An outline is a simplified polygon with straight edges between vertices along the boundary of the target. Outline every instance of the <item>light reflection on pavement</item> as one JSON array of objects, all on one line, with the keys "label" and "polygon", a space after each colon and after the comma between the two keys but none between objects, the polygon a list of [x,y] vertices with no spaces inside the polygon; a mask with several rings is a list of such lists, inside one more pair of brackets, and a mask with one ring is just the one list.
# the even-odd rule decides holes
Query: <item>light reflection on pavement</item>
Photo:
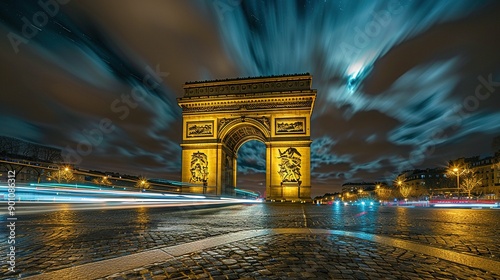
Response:
[{"label": "light reflection on pavement", "polygon": [[[153,204],[137,204],[127,205],[108,203],[95,205],[81,204],[27,204],[20,202],[17,209],[19,216],[17,231],[19,265],[27,274],[59,269],[100,260],[123,256],[151,249],[181,244],[229,233],[257,229],[284,228],[308,228],[335,230],[372,234],[405,240],[500,261],[499,231],[500,225],[500,211],[489,209],[445,209],[366,206],[341,206],[279,203],[245,204],[206,208],[178,207],[168,208]],[[6,235],[6,229],[1,229],[0,234],[3,239]],[[2,252],[6,250],[5,243],[0,245]],[[48,207],[50,211],[41,211]]]}]

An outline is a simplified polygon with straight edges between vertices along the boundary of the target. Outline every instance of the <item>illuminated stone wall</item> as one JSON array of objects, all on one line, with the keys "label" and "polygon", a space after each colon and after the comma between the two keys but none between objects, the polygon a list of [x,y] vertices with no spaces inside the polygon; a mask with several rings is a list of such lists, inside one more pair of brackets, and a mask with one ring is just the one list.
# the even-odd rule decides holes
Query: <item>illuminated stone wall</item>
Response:
[{"label": "illuminated stone wall", "polygon": [[190,185],[183,190],[196,193],[223,194],[233,195],[237,180],[237,149],[248,140],[258,140],[266,144],[266,190],[267,200],[306,201],[310,200],[310,118],[317,91],[311,89],[312,77],[308,75],[287,76],[228,80],[223,81],[201,82],[186,84],[184,97],[177,100],[183,111],[182,181]]}]

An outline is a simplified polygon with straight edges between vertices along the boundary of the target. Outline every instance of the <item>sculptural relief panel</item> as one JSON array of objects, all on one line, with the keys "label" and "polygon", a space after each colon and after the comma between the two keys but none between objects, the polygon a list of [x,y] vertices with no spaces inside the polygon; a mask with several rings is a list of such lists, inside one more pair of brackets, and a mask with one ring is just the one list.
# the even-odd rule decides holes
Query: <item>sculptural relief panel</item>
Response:
[{"label": "sculptural relief panel", "polygon": [[194,121],[192,122],[186,122],[186,136],[187,138],[196,137],[213,137],[214,135],[214,122],[212,121]]},{"label": "sculptural relief panel", "polygon": [[191,177],[190,182],[193,183],[200,183],[207,182],[209,173],[208,170],[208,159],[206,153],[202,153],[198,152],[192,154],[191,159],[191,169],[190,167]]},{"label": "sculptural relief panel", "polygon": [[280,160],[278,174],[280,175],[282,183],[293,182],[301,183],[300,179],[302,175],[301,174],[301,155],[296,148],[290,147],[284,151],[278,150],[279,154],[279,158]]},{"label": "sculptural relief panel", "polygon": [[306,132],[306,119],[304,118],[279,118],[275,119],[275,133],[278,134],[305,134]]}]

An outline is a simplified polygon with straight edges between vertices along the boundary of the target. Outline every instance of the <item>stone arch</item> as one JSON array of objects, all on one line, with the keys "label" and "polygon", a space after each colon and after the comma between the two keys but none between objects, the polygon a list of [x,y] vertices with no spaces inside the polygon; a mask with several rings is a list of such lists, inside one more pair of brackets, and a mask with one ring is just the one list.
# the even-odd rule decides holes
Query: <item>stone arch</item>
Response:
[{"label": "stone arch", "polygon": [[267,138],[266,138],[261,131],[252,126],[248,125],[241,125],[234,128],[227,134],[225,138],[221,139],[221,142],[225,145],[231,150],[235,153],[237,153],[237,151],[242,144],[250,140],[258,140],[264,143],[268,142]]},{"label": "stone arch", "polygon": [[262,122],[264,118],[268,120],[268,117],[263,117],[262,116],[260,120],[250,117],[252,118],[245,117],[241,117],[239,118],[235,118],[231,120],[224,124],[218,134],[219,135],[219,139],[223,139],[225,136],[236,128],[240,126],[252,126],[259,130],[264,136],[266,138],[266,142],[271,136],[270,128],[265,126]]},{"label": "stone arch", "polygon": [[[188,191],[198,193],[208,193],[218,195],[230,195],[235,193],[237,170],[237,151],[248,140],[257,140],[266,144],[266,200],[310,201],[310,118],[317,91],[311,89],[312,77],[306,74],[302,75],[278,76],[188,83],[184,86],[185,95],[177,101],[183,112],[182,173],[182,182],[191,182]],[[285,90],[284,83],[289,86]]]},{"label": "stone arch", "polygon": [[218,141],[224,145],[229,149],[233,151],[234,155],[236,155],[238,150],[241,145],[247,141],[252,140],[256,140],[260,141],[265,144],[269,141],[271,136],[270,129],[263,124],[259,121],[253,118],[247,118],[242,120],[240,117],[236,119],[232,120],[228,123],[219,131],[218,136]]}]

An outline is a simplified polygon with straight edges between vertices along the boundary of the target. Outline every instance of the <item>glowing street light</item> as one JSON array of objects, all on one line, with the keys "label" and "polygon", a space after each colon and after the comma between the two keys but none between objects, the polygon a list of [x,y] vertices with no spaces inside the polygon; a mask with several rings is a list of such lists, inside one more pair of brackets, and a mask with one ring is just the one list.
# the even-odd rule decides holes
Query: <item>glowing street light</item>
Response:
[{"label": "glowing street light", "polygon": [[63,166],[58,166],[57,169],[57,182],[60,183],[61,183],[61,178],[62,174],[61,174],[63,171],[65,176],[70,170],[71,169],[67,166],[61,167]]},{"label": "glowing street light", "polygon": [[450,173],[455,176],[456,176],[457,186],[457,194],[459,198],[460,196],[460,175],[461,175],[466,172],[466,169],[464,167],[462,170],[457,166],[452,166],[454,167],[449,167],[451,168],[447,171]]},{"label": "glowing street light", "polygon": [[136,184],[136,187],[139,188],[139,191],[142,192],[142,190],[148,189],[150,186],[150,185],[147,179],[145,178],[139,178],[139,179]]}]

